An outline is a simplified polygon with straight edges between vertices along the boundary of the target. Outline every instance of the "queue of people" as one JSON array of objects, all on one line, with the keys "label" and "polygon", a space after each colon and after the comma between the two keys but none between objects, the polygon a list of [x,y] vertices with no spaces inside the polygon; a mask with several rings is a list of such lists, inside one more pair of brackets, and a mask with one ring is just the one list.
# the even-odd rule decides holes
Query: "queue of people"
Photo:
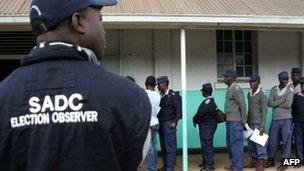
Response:
[{"label": "queue of people", "polygon": [[[228,87],[226,93],[224,112],[226,116],[226,134],[227,150],[231,164],[225,167],[226,170],[235,171],[240,171],[244,168],[254,168],[258,171],[262,171],[266,168],[274,167],[276,152],[282,140],[282,161],[291,157],[291,151],[292,137],[294,134],[296,150],[296,155],[303,163],[304,131],[304,77],[302,78],[302,71],[298,68],[293,68],[291,74],[292,84],[288,85],[289,77],[288,72],[283,71],[278,74],[278,84],[272,88],[268,97],[260,85],[261,81],[261,77],[254,73],[250,78],[249,82],[250,90],[246,97],[242,88],[236,83],[237,79],[237,72],[234,70],[228,70],[223,74],[224,78],[224,82]],[[152,133],[150,150],[145,161],[148,170],[156,170],[157,162],[156,137],[157,131],[160,138],[161,152],[163,167],[159,170],[164,170],[169,171],[174,170],[176,153],[177,148],[176,141],[176,128],[178,121],[182,117],[181,104],[181,98],[178,92],[168,89],[169,81],[167,76],[163,76],[156,78],[149,76],[146,81],[146,86],[147,92],[152,108],[150,129]],[[199,128],[199,135],[202,151],[202,163],[199,165],[203,171],[215,170],[214,149],[213,142],[218,123],[215,116],[218,109],[216,102],[213,96],[213,89],[211,83],[204,83],[201,89],[203,100],[193,118],[193,125]],[[273,109],[273,114],[270,126],[268,143],[264,146],[256,143],[248,139],[248,151],[251,157],[251,161],[244,166],[244,141],[243,132],[248,129],[247,124],[251,130],[259,129],[261,137],[265,132],[266,117],[268,112],[268,107]],[[277,169],[281,171],[288,168],[281,163]],[[160,93],[155,91],[156,85]],[[246,105],[245,97],[247,99],[248,105]],[[296,167],[301,167],[302,163]]]},{"label": "queue of people", "polygon": [[[282,144],[282,151],[281,162],[291,157],[291,152],[292,136],[294,135],[296,150],[296,157],[300,159],[301,163],[294,167],[298,168],[303,165],[304,129],[304,78],[301,69],[297,68],[293,68],[291,72],[292,84],[288,85],[289,77],[288,72],[283,71],[278,74],[278,79],[279,83],[271,89],[268,100],[264,90],[260,87],[261,77],[255,74],[250,77],[249,83],[251,89],[247,95],[248,105],[248,110],[246,110],[245,96],[241,87],[236,83],[237,75],[236,70],[228,70],[223,74],[225,83],[228,87],[226,94],[225,104],[226,124],[226,134],[227,150],[231,164],[225,167],[226,170],[235,171],[240,171],[244,168],[255,168],[256,171],[262,171],[266,168],[274,167],[276,153],[281,140]],[[205,99],[201,104],[193,118],[194,126],[199,125],[199,134],[201,142],[202,152],[202,158],[201,170],[214,170],[214,154],[213,139],[217,125],[215,116],[216,114],[217,106],[212,96],[212,87],[210,83],[204,83],[202,90],[202,94]],[[269,131],[269,137],[268,142],[265,147],[248,139],[248,151],[252,159],[249,163],[243,166],[244,161],[244,144],[243,131],[247,131],[246,123],[250,129],[259,129],[260,135],[264,135],[267,111],[267,107],[272,108],[273,113]],[[276,170],[285,170],[289,168],[281,163]]]}]

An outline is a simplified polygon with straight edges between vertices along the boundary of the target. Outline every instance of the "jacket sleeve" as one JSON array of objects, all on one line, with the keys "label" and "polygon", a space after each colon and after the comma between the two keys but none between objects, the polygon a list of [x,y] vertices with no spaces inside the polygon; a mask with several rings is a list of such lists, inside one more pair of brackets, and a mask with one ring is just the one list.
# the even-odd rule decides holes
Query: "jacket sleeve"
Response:
[{"label": "jacket sleeve", "polygon": [[175,116],[173,120],[173,122],[177,123],[180,118],[181,120],[182,116],[182,99],[180,95],[175,94],[175,95],[172,96],[172,100],[175,111]]},{"label": "jacket sleeve", "polygon": [[207,109],[204,104],[204,102],[202,102],[199,107],[197,111],[197,112],[193,118],[193,122],[197,124],[198,124],[198,122],[201,118],[203,114],[207,111]]},{"label": "jacket sleeve", "polygon": [[263,92],[261,95],[261,114],[262,114],[261,118],[262,116],[261,121],[261,127],[262,125],[265,129],[265,125],[267,113],[268,112],[267,105],[267,97]]},{"label": "jacket sleeve", "polygon": [[293,119],[294,117],[295,113],[294,115],[295,109],[295,100],[294,100],[296,96],[295,94],[293,98],[292,106],[291,107],[292,111],[291,114]]},{"label": "jacket sleeve", "polygon": [[267,103],[269,107],[275,108],[282,104],[284,101],[280,99],[274,99],[274,90],[276,90],[272,88],[270,92],[269,98],[268,99],[268,103]]},{"label": "jacket sleeve", "polygon": [[288,95],[286,97],[285,101],[281,104],[278,106],[281,108],[287,109],[291,109],[292,104],[294,95],[293,91],[290,91]]},{"label": "jacket sleeve", "polygon": [[242,89],[240,88],[239,88],[235,91],[236,95],[236,100],[238,104],[240,113],[241,113],[242,122],[245,124],[246,120],[247,120],[246,105],[244,93]]}]

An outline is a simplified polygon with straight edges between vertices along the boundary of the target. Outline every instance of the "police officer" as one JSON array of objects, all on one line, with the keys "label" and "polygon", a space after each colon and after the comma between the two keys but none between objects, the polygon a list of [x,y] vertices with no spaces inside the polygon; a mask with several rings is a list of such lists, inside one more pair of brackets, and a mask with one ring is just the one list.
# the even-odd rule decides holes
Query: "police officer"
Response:
[{"label": "police officer", "polygon": [[225,105],[225,110],[227,122],[226,123],[226,129],[227,133],[226,134],[227,148],[231,162],[231,165],[224,168],[227,170],[231,170],[238,171],[243,170],[243,130],[246,130],[245,126],[246,120],[246,106],[245,99],[243,91],[241,87],[235,83],[237,76],[236,70],[229,69],[223,74],[225,83],[228,87],[226,94]]},{"label": "police officer", "polygon": [[291,88],[295,89],[294,90],[294,94],[299,93],[297,92],[301,92],[300,80],[302,75],[302,72],[300,68],[294,67],[296,68],[292,68],[291,73],[292,84],[290,84]]},{"label": "police officer", "polygon": [[[268,100],[268,106],[273,108],[273,114],[269,132],[268,149],[268,160],[265,167],[271,167],[275,166],[274,160],[278,145],[281,139],[283,143],[282,150],[282,160],[290,157],[291,144],[292,130],[291,109],[293,98],[294,93],[291,87],[287,86],[289,78],[287,71],[283,71],[278,74],[279,84],[278,86],[274,86],[271,90]],[[282,164],[276,169],[281,170],[286,170],[288,166],[283,166]]]},{"label": "police officer", "polygon": [[[261,130],[260,131],[260,135],[263,135],[264,131],[267,112],[267,97],[263,89],[259,87],[260,83],[260,76],[255,74],[253,74],[250,78],[250,86],[251,90],[248,94],[247,96],[248,100],[248,118],[247,122],[249,123],[249,127],[254,130],[255,129]],[[247,168],[256,168],[256,171],[263,171],[265,166],[265,160],[267,159],[267,155],[266,148],[258,144],[253,142],[250,140],[248,140],[248,149],[250,154],[252,158],[251,162],[244,167]]]},{"label": "police officer", "polygon": [[113,74],[98,66],[98,59],[103,56],[105,44],[105,33],[101,21],[100,9],[104,6],[116,5],[116,0],[32,0],[29,16],[33,30],[37,37],[37,46],[26,56],[22,58],[20,67],[0,84],[0,170],[57,171],[73,170],[77,171],[84,170],[96,171],[105,170],[109,171],[130,170],[135,171],[143,158],[143,145],[148,133],[151,111],[149,100],[144,90],[127,79]]},{"label": "police officer", "polygon": [[161,108],[157,116],[158,116],[160,126],[159,131],[161,150],[164,167],[161,169],[168,171],[173,171],[175,166],[176,160],[176,152],[177,146],[176,133],[176,129],[178,121],[182,117],[181,98],[179,94],[173,90],[169,89],[169,81],[167,76],[161,76],[157,78],[158,89],[161,93],[161,99],[160,106]]},{"label": "police officer", "polygon": [[213,138],[217,127],[217,123],[215,119],[215,113],[217,106],[216,106],[214,98],[212,97],[212,93],[213,91],[211,83],[207,83],[202,85],[202,94],[205,99],[200,105],[197,112],[193,118],[193,123],[195,127],[199,124],[199,131],[201,143],[202,151],[202,166],[204,166],[200,169],[206,171],[215,170],[214,163],[214,155]]},{"label": "police officer", "polygon": [[304,77],[303,77],[300,79],[300,83],[301,91],[295,94],[293,100],[292,111],[294,126],[294,133],[296,149],[296,156],[301,160],[301,164],[300,164],[295,167],[299,168],[299,167],[304,164],[304,104]]}]

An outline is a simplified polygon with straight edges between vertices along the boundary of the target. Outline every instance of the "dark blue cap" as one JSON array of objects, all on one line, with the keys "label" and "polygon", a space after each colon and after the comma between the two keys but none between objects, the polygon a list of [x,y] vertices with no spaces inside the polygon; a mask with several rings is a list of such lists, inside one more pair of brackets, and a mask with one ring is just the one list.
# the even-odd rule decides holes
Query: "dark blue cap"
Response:
[{"label": "dark blue cap", "polygon": [[259,81],[261,80],[260,76],[256,74],[252,74],[254,75],[251,75],[250,80],[250,82],[254,82]]},{"label": "dark blue cap", "polygon": [[127,77],[130,81],[135,82],[135,79],[131,76],[126,76],[126,79]]},{"label": "dark blue cap", "polygon": [[212,87],[211,83],[206,83],[202,85],[202,89],[199,91],[204,91],[213,90]]},{"label": "dark blue cap", "polygon": [[288,72],[287,71],[283,71],[279,73],[278,76],[279,79],[288,79],[289,77]]},{"label": "dark blue cap", "polygon": [[302,72],[300,68],[294,67],[296,68],[292,68],[291,73],[292,74],[297,73],[302,74]]},{"label": "dark blue cap", "polygon": [[300,82],[300,84],[304,84],[304,77],[301,77]]},{"label": "dark blue cap", "polygon": [[222,75],[225,77],[237,77],[237,72],[236,71],[232,69],[230,69],[226,70],[226,72]]},{"label": "dark blue cap", "polygon": [[[117,4],[117,0],[32,0],[29,14],[30,20],[32,24],[35,19],[40,19],[41,21],[42,19],[44,32],[46,32],[59,24],[64,20],[71,16],[74,12],[80,11],[86,8],[86,7],[93,6],[101,7],[106,6],[112,6]],[[33,28],[34,33],[37,34],[36,28]]]},{"label": "dark blue cap", "polygon": [[162,82],[167,82],[168,81],[168,77],[166,76],[161,76],[157,78],[157,84],[164,83]]}]

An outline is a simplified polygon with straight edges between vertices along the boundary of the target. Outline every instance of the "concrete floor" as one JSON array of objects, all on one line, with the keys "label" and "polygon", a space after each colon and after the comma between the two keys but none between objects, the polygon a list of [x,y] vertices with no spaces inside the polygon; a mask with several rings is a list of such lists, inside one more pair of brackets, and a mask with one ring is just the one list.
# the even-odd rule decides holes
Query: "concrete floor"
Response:
[{"label": "concrete floor", "polygon": [[[225,171],[224,166],[229,165],[230,163],[229,159],[228,154],[224,153],[216,153],[215,156],[215,163],[216,171]],[[192,154],[194,155],[189,155],[188,160],[189,158],[189,171],[198,171],[201,169],[197,166],[200,164],[201,160],[201,155],[197,154]],[[177,157],[176,167],[175,171],[182,171],[182,157],[183,156],[179,155]],[[279,157],[276,161],[276,167],[270,168],[264,170],[266,171],[276,171],[276,168],[279,164],[280,164],[279,159]],[[304,171],[304,167],[303,166],[297,169],[296,169],[292,167],[288,167],[290,168],[286,171]],[[246,165],[250,160],[251,160],[249,155],[246,152],[245,154],[245,159],[244,161]],[[161,168],[162,164],[161,158],[159,156],[158,161],[158,168]],[[244,171],[254,171],[254,169],[244,169]],[[147,169],[142,168],[138,170],[140,171],[144,171]],[[279,156],[279,154],[276,155]]]}]

